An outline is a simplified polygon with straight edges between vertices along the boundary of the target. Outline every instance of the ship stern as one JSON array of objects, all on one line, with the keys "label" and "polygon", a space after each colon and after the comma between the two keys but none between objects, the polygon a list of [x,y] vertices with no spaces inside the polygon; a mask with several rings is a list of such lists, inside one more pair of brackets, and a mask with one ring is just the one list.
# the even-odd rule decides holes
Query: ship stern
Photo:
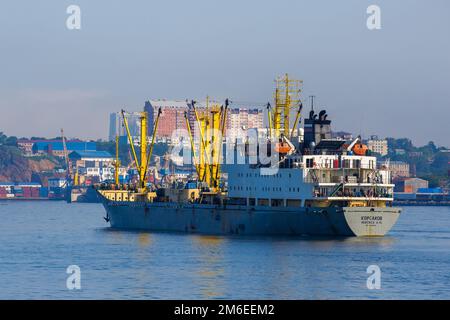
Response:
[{"label": "ship stern", "polygon": [[374,237],[383,236],[390,231],[399,218],[401,212],[401,208],[391,207],[346,207],[342,208],[345,219],[349,227],[356,237]]}]

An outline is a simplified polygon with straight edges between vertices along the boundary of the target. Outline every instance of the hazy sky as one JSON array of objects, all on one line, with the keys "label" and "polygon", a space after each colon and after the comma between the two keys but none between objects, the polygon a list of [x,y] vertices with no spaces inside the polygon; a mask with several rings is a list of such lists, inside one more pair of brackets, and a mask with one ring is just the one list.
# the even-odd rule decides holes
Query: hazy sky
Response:
[{"label": "hazy sky", "polygon": [[[450,146],[450,0],[422,0],[370,1],[362,0],[322,1],[286,0],[168,1],[54,0],[28,1],[2,1],[0,12],[0,130],[9,135],[28,136],[57,136],[62,126],[69,137],[94,138],[108,138],[108,113],[122,109],[139,110],[146,99],[167,98],[171,99],[202,98],[208,94],[218,100],[229,96],[232,100],[262,103],[272,98],[275,76],[287,73],[304,80],[304,96],[315,94],[318,106],[325,106],[336,130],[344,130],[365,135],[376,134],[381,136],[408,137],[420,145],[432,140],[441,145]],[[67,8],[71,3],[81,7],[81,30],[66,29]],[[381,7],[381,30],[368,30],[366,9],[371,3]]]}]

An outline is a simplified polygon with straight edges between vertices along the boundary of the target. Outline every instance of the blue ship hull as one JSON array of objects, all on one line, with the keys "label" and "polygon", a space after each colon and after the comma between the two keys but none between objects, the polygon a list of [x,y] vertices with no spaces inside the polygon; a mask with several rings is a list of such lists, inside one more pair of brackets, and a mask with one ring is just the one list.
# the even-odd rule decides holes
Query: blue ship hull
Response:
[{"label": "blue ship hull", "polygon": [[325,208],[279,207],[255,206],[257,207],[235,206],[221,207],[217,205],[199,204],[182,204],[166,202],[130,202],[112,201],[102,197],[102,201],[107,213],[106,219],[110,224],[112,228],[157,231],[195,233],[213,235],[285,235],[354,236],[383,236],[390,230],[399,217],[400,209],[396,208],[379,208],[357,207],[347,208],[329,207]]}]

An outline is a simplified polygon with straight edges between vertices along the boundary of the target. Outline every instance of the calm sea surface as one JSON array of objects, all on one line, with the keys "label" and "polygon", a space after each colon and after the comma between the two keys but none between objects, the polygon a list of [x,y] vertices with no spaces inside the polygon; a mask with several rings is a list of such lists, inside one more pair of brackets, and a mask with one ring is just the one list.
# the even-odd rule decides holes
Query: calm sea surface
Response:
[{"label": "calm sea surface", "polygon": [[[67,204],[63,202],[11,202],[0,202],[0,299],[260,299],[393,299],[450,299],[450,207],[406,207],[396,226],[386,237],[375,239],[351,238],[338,239],[296,238],[252,238],[210,237],[194,235],[115,231],[110,229],[102,218],[105,212],[100,204]],[[381,268],[381,290],[367,290],[367,266],[376,264]],[[66,286],[68,265],[78,265],[81,270],[81,290],[68,290]]]}]

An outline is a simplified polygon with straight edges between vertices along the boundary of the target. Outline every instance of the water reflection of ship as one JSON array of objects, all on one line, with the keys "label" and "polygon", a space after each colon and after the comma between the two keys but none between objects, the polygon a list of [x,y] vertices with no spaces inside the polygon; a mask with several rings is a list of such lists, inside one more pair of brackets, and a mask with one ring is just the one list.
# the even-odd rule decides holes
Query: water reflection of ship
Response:
[{"label": "water reflection of ship", "polygon": [[223,255],[223,246],[225,239],[221,237],[211,236],[193,236],[194,245],[200,254],[199,258],[200,262],[200,266],[196,271],[194,278],[198,283],[197,287],[200,287],[200,293],[204,299],[211,299],[225,297],[224,287],[225,288],[224,278]]},{"label": "water reflection of ship", "polygon": [[[339,239],[333,238],[315,237],[285,238],[272,242],[268,254],[270,258],[260,262],[259,273],[268,280],[260,285],[259,289],[266,294],[268,299],[276,295],[279,299],[301,296],[307,291],[307,299],[325,299],[329,298],[325,293],[334,287],[342,289],[342,284],[350,286],[352,282],[345,280],[356,275],[349,269],[336,273],[337,270],[330,270],[325,267],[338,247],[344,248],[352,262],[348,268],[359,268],[358,260],[354,260],[353,255],[357,256],[360,252],[371,251],[382,251],[390,248],[398,240],[390,236],[384,237],[371,238],[351,237]],[[364,275],[367,264],[359,270]],[[297,266],[294,270],[293,265]]]}]

